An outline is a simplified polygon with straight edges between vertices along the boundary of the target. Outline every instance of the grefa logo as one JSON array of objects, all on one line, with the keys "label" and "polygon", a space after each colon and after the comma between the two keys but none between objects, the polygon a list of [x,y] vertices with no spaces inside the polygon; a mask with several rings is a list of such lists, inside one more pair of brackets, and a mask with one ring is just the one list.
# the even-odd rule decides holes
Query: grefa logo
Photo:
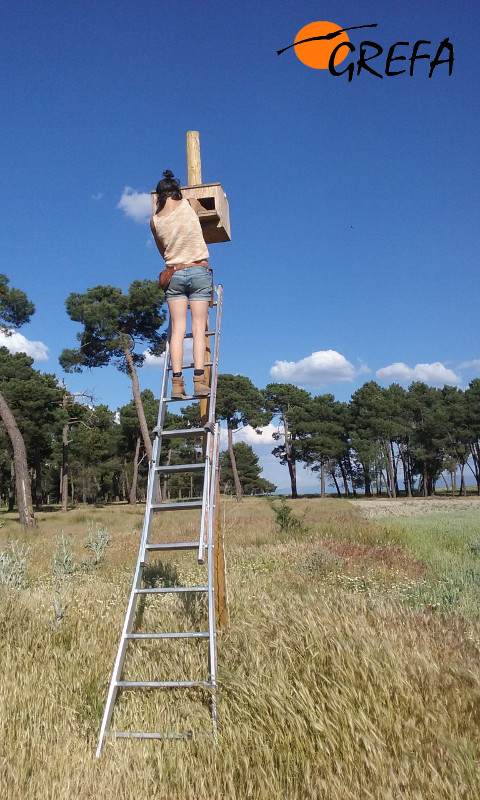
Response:
[{"label": "grefa logo", "polygon": [[[431,78],[436,68],[442,65],[448,65],[448,76],[452,74],[454,58],[454,48],[448,37],[432,48],[430,40],[418,40],[413,45],[405,41],[396,42],[390,46],[384,58],[380,58],[384,53],[384,46],[370,40],[363,40],[357,48],[349,39],[347,31],[377,27],[377,23],[346,28],[327,21],[316,21],[305,26],[297,33],[294,43],[277,51],[278,56],[293,47],[296,55],[305,65],[317,69],[327,69],[331,75],[336,77],[348,75],[348,82],[352,81],[354,74],[358,76],[363,72],[380,78],[397,76],[407,72],[411,77],[416,72],[420,74],[420,67],[416,66],[418,61],[429,61],[428,78]],[[343,69],[337,68],[349,56],[353,57]],[[428,75],[425,62],[422,76]],[[431,55],[436,47],[435,55]]]}]

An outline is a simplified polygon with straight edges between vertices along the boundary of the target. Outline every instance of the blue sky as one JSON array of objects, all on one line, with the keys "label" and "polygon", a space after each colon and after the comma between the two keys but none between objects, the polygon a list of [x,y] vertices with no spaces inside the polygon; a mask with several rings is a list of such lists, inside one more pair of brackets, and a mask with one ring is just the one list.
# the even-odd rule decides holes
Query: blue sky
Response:
[{"label": "blue sky", "polygon": [[[2,4],[2,149],[1,270],[36,303],[36,315],[8,344],[36,356],[35,367],[64,379],[70,391],[94,390],[97,400],[115,409],[131,400],[129,380],[111,367],[67,377],[57,364],[60,351],[75,346],[78,326],[69,320],[64,305],[67,295],[101,283],[127,288],[133,279],[155,278],[163,265],[152,244],[145,213],[145,198],[168,167],[186,184],[185,133],[199,130],[204,182],[220,181],[229,198],[232,242],[210,246],[215,278],[225,289],[220,371],[247,374],[259,388],[274,380],[295,383],[315,394],[329,392],[344,401],[366,380],[407,385],[414,380],[465,387],[480,371],[478,296],[479,126],[477,2],[390,0],[386,2],[246,2],[131,0],[86,2],[19,0]],[[396,42],[410,42],[395,52],[408,58],[417,39],[430,40],[421,51],[433,54],[447,36],[456,54],[452,74],[441,64],[428,79],[429,60],[417,61],[414,73],[380,79],[363,71],[351,81],[302,64],[291,49],[278,56],[276,51],[292,43],[301,27],[319,19],[346,27],[377,23],[377,28],[350,32],[355,61],[362,40],[372,39],[385,49],[374,63],[383,74],[387,49]],[[245,435],[261,456],[265,476],[282,487],[288,486],[287,473],[269,454],[273,445],[266,430],[260,445],[249,431]],[[159,367],[145,365],[140,374],[141,387],[159,391]],[[300,490],[317,485],[316,478],[300,469]]]}]

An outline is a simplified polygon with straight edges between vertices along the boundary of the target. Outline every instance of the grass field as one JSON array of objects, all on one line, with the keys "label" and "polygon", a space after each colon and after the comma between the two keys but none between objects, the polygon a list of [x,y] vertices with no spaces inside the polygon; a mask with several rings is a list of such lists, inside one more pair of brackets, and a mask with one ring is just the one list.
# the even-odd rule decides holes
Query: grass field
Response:
[{"label": "grass field", "polygon": [[[200,733],[192,739],[173,742],[108,741],[99,761],[94,754],[111,671],[123,622],[137,551],[143,508],[123,506],[39,513],[36,532],[22,532],[12,514],[1,514],[0,543],[3,583],[0,587],[0,743],[0,797],[10,800],[112,800],[158,798],[162,800],[252,800],[323,798],[330,800],[476,800],[480,795],[480,514],[456,501],[455,513],[368,519],[353,502],[314,498],[287,502],[300,526],[281,531],[266,500],[248,497],[239,505],[233,499],[221,500],[220,511],[225,533],[231,626],[219,635],[219,739],[216,747],[209,736],[207,702],[155,692],[119,700],[117,721],[137,729],[164,730],[178,722]],[[125,669],[156,678],[158,672],[197,673],[202,660],[198,645],[176,657],[169,646],[149,643],[135,653]],[[179,605],[171,598],[161,608],[152,602],[144,612],[178,626],[197,624],[202,604]],[[155,565],[157,577],[196,582],[195,555],[176,557]],[[190,538],[197,520],[181,511],[155,521],[160,536]],[[84,546],[88,534],[107,530],[110,536],[103,558]]]}]

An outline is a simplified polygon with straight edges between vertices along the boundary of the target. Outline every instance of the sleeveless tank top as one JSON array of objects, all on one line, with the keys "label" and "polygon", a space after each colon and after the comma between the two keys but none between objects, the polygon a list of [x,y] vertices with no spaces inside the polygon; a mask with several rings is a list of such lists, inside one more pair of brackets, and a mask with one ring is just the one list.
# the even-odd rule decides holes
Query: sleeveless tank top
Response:
[{"label": "sleeveless tank top", "polygon": [[165,216],[153,216],[153,221],[157,234],[165,249],[164,258],[166,266],[171,266],[209,259],[209,252],[204,240],[200,223],[197,215],[185,198],[181,202],[172,212]]}]

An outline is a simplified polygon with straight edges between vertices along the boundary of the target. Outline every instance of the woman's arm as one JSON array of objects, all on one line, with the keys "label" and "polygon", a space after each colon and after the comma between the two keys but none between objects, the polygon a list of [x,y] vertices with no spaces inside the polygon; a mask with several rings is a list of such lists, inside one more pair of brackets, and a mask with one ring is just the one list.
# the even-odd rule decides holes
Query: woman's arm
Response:
[{"label": "woman's arm", "polygon": [[150,226],[157,248],[159,251],[163,259],[164,255],[165,249],[163,245],[158,236],[154,223],[153,218],[151,218],[150,221]]},{"label": "woman's arm", "polygon": [[198,214],[198,213],[203,212],[206,210],[205,209],[198,200],[199,199],[193,198],[189,198],[188,201],[193,210]]}]

